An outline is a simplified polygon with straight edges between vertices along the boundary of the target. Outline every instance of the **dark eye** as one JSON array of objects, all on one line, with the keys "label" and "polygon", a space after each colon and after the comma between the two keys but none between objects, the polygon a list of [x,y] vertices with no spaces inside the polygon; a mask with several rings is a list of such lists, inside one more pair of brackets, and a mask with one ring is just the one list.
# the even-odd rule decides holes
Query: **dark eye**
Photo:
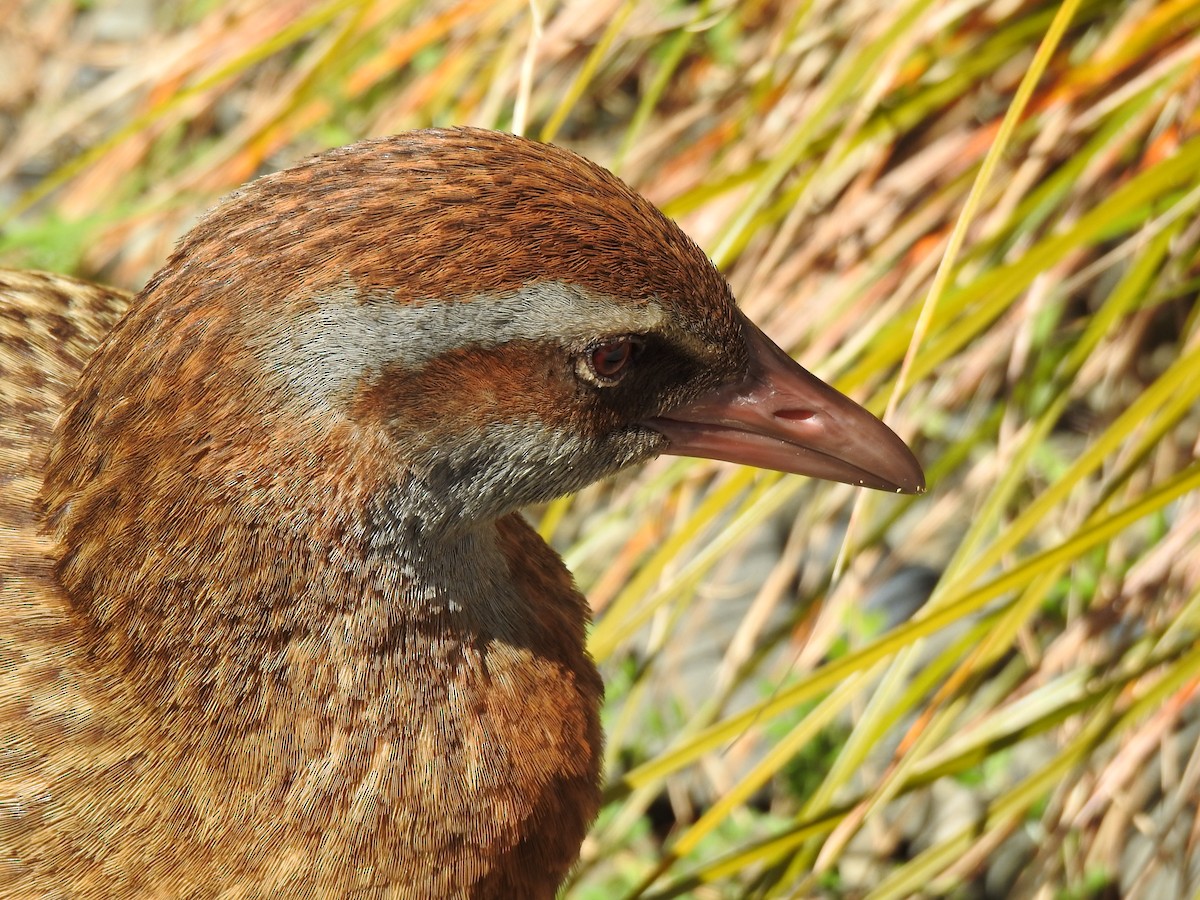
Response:
[{"label": "dark eye", "polygon": [[641,343],[635,336],[625,335],[606,340],[588,349],[583,357],[592,379],[604,384],[613,384],[621,377],[640,349]]},{"label": "dark eye", "polygon": [[591,363],[596,374],[604,378],[615,378],[633,357],[633,347],[632,340],[628,337],[620,337],[604,343],[591,351]]}]

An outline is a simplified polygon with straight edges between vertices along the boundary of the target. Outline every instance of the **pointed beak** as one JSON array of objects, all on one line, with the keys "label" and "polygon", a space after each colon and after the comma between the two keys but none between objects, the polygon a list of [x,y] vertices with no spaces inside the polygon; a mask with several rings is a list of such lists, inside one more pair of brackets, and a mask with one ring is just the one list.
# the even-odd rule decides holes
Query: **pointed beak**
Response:
[{"label": "pointed beak", "polygon": [[748,319],[741,317],[750,360],[749,371],[743,379],[722,385],[696,400],[644,423],[665,435],[670,442],[664,453],[723,460],[899,493],[920,493],[926,489],[921,466],[905,443],[875,416],[801,367]]}]

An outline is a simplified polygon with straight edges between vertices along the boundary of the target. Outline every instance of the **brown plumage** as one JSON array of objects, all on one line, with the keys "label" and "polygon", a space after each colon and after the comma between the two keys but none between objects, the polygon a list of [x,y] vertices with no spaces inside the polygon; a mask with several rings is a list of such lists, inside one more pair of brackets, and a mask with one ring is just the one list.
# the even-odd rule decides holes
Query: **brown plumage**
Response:
[{"label": "brown plumage", "polygon": [[520,506],[558,496],[663,451],[719,457],[894,489],[920,489],[920,469],[899,440],[873,418],[796,367],[738,312],[719,273],[677,228],[608,173],[566,151],[496,133],[468,129],[412,133],[334,151],[255,182],[222,203],[194,229],[136,299],[58,276],[0,273],[0,873],[0,897],[553,897],[598,807],[601,682],[583,644],[588,611],[560,560],[516,513]]}]

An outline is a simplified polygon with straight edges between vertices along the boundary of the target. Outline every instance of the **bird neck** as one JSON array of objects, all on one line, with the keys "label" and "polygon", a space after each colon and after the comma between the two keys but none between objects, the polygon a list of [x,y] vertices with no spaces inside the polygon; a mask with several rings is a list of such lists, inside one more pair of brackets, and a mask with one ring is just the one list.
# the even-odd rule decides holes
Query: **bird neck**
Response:
[{"label": "bird neck", "polygon": [[154,464],[109,467],[73,497],[49,497],[48,507],[63,548],[57,571],[96,665],[155,708],[175,710],[201,731],[228,735],[232,728],[294,730],[311,715],[357,715],[366,701],[388,695],[394,679],[444,686],[450,678],[438,660],[500,646],[586,673],[592,667],[583,648],[587,609],[557,556],[516,516],[474,523],[448,521],[416,473],[347,423],[303,441],[259,441],[257,456],[233,463],[217,447],[188,466],[170,458],[171,442],[161,442]]}]

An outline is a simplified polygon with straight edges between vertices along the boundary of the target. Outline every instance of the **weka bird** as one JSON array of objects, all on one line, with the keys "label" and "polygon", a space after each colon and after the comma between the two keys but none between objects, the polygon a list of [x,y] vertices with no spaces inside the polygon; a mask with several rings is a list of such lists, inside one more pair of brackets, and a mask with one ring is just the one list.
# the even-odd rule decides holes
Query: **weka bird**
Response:
[{"label": "weka bird", "polygon": [[598,807],[601,681],[584,647],[588,608],[558,557],[516,513],[522,506],[560,496],[662,452],[723,458],[891,490],[920,490],[922,472],[905,445],[875,418],[798,367],[738,311],[722,276],[677,227],[608,172],[565,150],[502,134],[469,129],[416,132],[336,150],[255,182],[223,202],[197,226],[136,298],[64,278],[8,272],[0,285],[0,898],[553,897]]}]

